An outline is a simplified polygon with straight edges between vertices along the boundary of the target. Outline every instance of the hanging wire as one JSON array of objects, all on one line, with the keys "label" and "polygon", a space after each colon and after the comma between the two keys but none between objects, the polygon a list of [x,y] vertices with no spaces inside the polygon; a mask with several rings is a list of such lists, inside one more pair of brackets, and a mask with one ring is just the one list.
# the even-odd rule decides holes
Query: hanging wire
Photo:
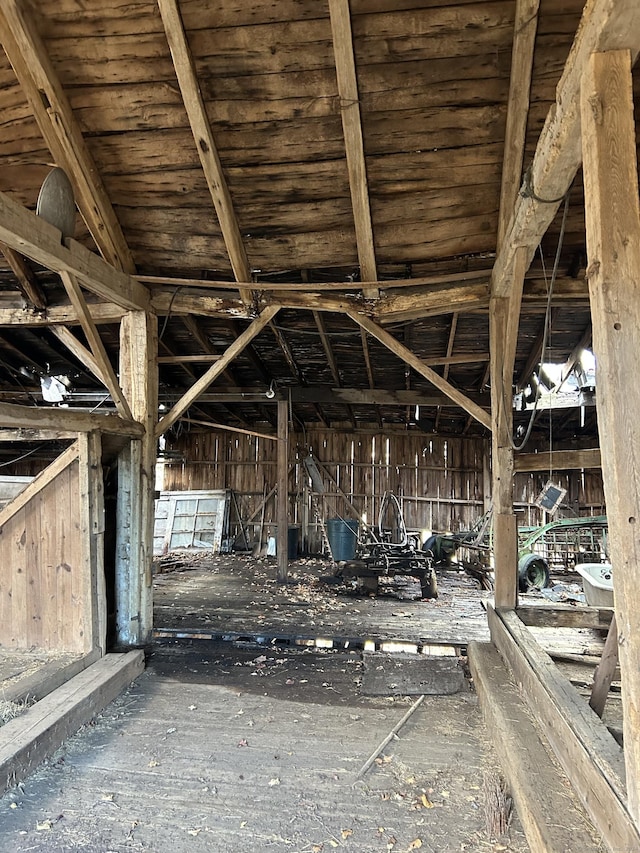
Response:
[{"label": "hanging wire", "polygon": [[[547,279],[546,269],[542,252],[541,244],[539,244],[539,251],[542,262],[542,267],[547,289],[547,300],[545,313],[543,337],[541,349],[541,364],[545,364],[545,355],[551,323],[551,302],[563,244],[569,207],[570,193],[570,188],[564,196],[564,207],[557,247],[550,283]],[[538,383],[532,411],[524,436],[520,444],[516,443],[510,435],[510,445],[514,451],[520,451],[525,447],[530,437],[538,407],[540,396],[540,383]],[[505,399],[506,389],[503,382],[501,399],[506,412],[506,403]]]},{"label": "hanging wire", "polygon": [[39,445],[18,457],[5,462],[0,463],[0,468],[12,465],[19,462],[40,450],[46,445],[44,443]]}]

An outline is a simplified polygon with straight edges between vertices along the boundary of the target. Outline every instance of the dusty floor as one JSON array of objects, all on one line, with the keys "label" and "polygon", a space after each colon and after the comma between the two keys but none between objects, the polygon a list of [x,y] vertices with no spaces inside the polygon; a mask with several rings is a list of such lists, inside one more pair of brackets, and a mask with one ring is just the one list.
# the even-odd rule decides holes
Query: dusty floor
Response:
[{"label": "dusty floor", "polygon": [[276,851],[323,853],[332,850],[449,853],[456,851],[528,850],[515,818],[509,836],[497,842],[486,837],[485,783],[496,767],[474,694],[469,690],[452,697],[427,697],[362,779],[357,779],[358,770],[411,705],[415,698],[367,698],[358,691],[362,665],[360,653],[240,648],[231,644],[199,643],[157,645],[141,678],[91,725],[86,727],[21,787],[0,800],[0,849],[20,853],[28,851],[153,851],[157,853]]}]

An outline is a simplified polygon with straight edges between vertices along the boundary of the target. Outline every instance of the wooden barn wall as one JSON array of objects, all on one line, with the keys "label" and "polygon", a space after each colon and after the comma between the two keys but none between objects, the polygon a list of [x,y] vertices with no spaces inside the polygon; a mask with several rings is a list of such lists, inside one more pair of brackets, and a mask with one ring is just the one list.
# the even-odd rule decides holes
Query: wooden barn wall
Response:
[{"label": "wooden barn wall", "polygon": [[[292,437],[290,445],[289,522],[301,525],[305,548],[314,553],[322,549],[308,476],[302,462],[309,450],[320,464],[325,488],[324,496],[316,501],[324,517],[353,517],[345,497],[369,523],[377,524],[381,500],[388,490],[401,500],[407,529],[417,531],[456,531],[468,528],[484,514],[483,460],[487,445],[482,439],[448,438],[418,434],[372,432],[358,433],[317,429]],[[193,432],[182,435],[168,446],[164,466],[163,486],[164,490],[225,489],[234,491],[240,513],[251,538],[256,541],[261,529],[263,542],[275,532],[275,501],[273,496],[266,502],[263,518],[261,505],[276,484],[276,442],[257,437],[218,432]],[[573,511],[583,515],[604,511],[600,471],[565,472],[552,478],[568,489],[567,500]],[[535,524],[543,519],[533,502],[550,476],[536,473],[515,476],[515,500],[520,524]],[[232,535],[240,534],[234,502],[231,513]]]},{"label": "wooden barn wall", "polygon": [[83,542],[80,478],[80,464],[77,459],[63,470],[2,525],[0,536],[0,645],[5,647],[84,652],[90,649],[93,641],[91,612],[92,596],[87,590],[86,563]]}]

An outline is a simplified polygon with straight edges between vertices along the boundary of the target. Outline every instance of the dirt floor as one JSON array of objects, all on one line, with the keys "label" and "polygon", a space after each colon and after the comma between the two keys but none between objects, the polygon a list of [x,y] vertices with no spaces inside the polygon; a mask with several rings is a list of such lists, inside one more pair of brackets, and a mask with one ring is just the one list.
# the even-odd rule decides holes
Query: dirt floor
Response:
[{"label": "dirt floor", "polygon": [[505,837],[490,839],[486,825],[497,815],[489,805],[496,793],[496,760],[488,743],[475,695],[470,688],[452,697],[427,697],[361,779],[359,769],[415,701],[415,697],[373,698],[361,695],[362,658],[360,652],[247,648],[233,644],[196,641],[189,643],[164,642],[153,647],[145,674],[91,725],[84,728],[23,785],[0,800],[0,849],[20,853],[28,851],[153,851],[157,853],[279,851],[294,853],[326,853],[331,850],[449,853],[456,851],[511,851],[525,853],[528,849],[515,817]]}]

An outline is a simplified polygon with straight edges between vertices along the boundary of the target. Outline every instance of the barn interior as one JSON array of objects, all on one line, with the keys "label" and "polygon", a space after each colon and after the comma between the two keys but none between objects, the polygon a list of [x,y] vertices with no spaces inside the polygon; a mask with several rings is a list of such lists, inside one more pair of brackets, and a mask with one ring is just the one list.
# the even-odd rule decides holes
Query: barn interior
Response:
[{"label": "barn interior", "polygon": [[[366,759],[367,727],[381,737],[407,711],[406,766],[436,762],[466,745],[469,789],[478,790],[480,740],[497,763],[518,814],[511,831],[485,842],[434,826],[450,796],[424,782],[397,835],[376,828],[376,808],[368,803],[369,837],[354,842],[348,821],[296,836],[255,805],[269,830],[254,827],[257,849],[472,849],[633,851],[640,849],[640,661],[638,430],[640,230],[635,107],[639,89],[640,9],[634,0],[66,0],[2,0],[0,15],[0,460],[0,635],[5,699],[30,705],[0,728],[2,788],[15,849],[45,849],[64,824],[16,797],[30,778],[45,791],[50,783],[36,768],[66,741],[86,757],[109,749],[109,730],[134,739],[146,712],[163,740],[193,705],[193,723],[165,776],[156,751],[129,754],[152,768],[143,779],[113,762],[111,782],[99,782],[93,765],[82,780],[84,846],[108,843],[93,834],[90,799],[110,803],[108,785],[126,777],[131,799],[147,784],[148,809],[196,754],[198,733],[234,739],[225,762],[248,761],[243,777],[257,779],[262,767],[237,719],[226,714],[228,690],[240,689],[254,718],[280,720],[278,755],[307,701],[318,721],[305,740],[323,744],[319,764],[346,760],[327,737],[336,707],[325,695],[350,669],[416,658],[444,679],[462,677],[483,715],[472,718],[467,699],[425,690],[364,701],[351,684],[340,707]],[[519,534],[548,520],[606,516],[606,543],[588,556],[612,564],[614,599],[603,605],[529,590],[519,575]],[[126,813],[121,849],[247,849],[242,832],[187,824],[179,841],[165,817],[154,835],[130,828],[142,818]],[[369,555],[407,559],[399,574],[423,579],[414,598],[383,594],[378,562],[355,598],[335,587],[370,543]],[[423,546],[435,534],[473,538],[471,566],[434,564]],[[449,715],[475,733],[438,752],[414,721]],[[230,648],[258,679],[272,671],[302,692],[285,696],[234,683]],[[287,784],[275,764],[268,773],[268,795],[284,811],[315,765],[301,763]],[[359,807],[347,795],[337,804],[322,777],[300,821]],[[203,674],[174,688],[200,655],[225,676],[206,693]],[[83,751],[71,735],[101,712],[102,727]],[[462,814],[465,800],[462,782],[450,795]],[[564,821],[553,803],[570,796]],[[390,772],[379,751],[373,773]],[[193,801],[215,821],[194,787]],[[201,509],[180,515],[180,500]],[[229,803],[245,796],[236,781]]]}]

